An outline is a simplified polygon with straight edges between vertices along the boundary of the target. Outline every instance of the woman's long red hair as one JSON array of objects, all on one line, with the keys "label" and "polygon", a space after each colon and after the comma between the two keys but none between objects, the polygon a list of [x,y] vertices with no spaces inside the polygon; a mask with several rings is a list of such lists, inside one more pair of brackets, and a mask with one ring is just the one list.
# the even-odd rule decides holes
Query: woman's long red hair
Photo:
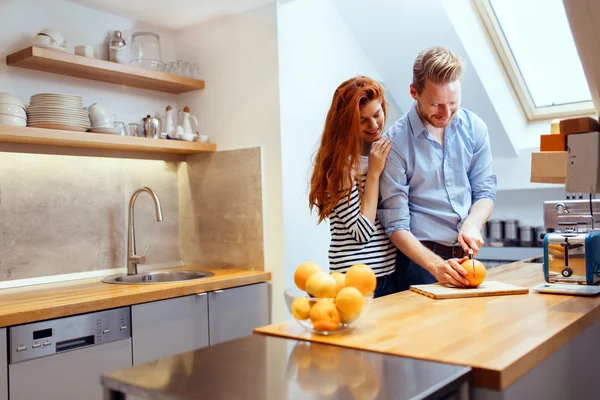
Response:
[{"label": "woman's long red hair", "polygon": [[318,224],[325,220],[343,197],[350,199],[350,195],[354,179],[358,169],[358,162],[363,146],[360,123],[360,107],[372,100],[380,100],[384,116],[386,116],[386,107],[384,97],[384,90],[380,83],[367,77],[359,76],[343,82],[336,90],[326,120],[320,146],[315,156],[314,167],[310,183],[309,204],[310,209],[317,208],[318,212]]}]

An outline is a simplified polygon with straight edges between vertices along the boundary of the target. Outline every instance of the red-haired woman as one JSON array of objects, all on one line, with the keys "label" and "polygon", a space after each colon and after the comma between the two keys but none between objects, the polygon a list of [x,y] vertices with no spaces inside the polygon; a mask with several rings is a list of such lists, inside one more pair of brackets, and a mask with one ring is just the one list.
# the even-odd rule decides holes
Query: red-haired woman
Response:
[{"label": "red-haired woman", "polygon": [[387,237],[381,224],[376,217],[380,177],[388,154],[391,148],[391,140],[381,137],[385,128],[386,106],[383,87],[376,81],[361,76],[344,81],[336,90],[326,120],[320,146],[315,157],[309,197],[310,209],[317,208],[319,224],[327,218],[330,222],[331,241],[329,249],[330,270],[345,273],[350,266],[360,263],[366,264],[373,269],[377,277],[376,298],[395,292],[394,273],[397,250]]}]

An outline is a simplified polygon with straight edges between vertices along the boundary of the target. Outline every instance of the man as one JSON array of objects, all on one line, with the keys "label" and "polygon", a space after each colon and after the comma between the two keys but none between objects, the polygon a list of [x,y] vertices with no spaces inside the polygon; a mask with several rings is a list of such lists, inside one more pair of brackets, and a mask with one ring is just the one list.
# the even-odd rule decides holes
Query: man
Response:
[{"label": "man", "polygon": [[466,272],[459,263],[459,259],[467,255],[470,247],[477,254],[483,243],[481,232],[483,226],[492,213],[496,194],[496,178],[491,169],[492,158],[486,124],[475,114],[461,107],[461,83],[464,63],[461,58],[446,48],[434,47],[421,52],[414,63],[410,92],[415,102],[408,113],[399,119],[386,133],[393,141],[380,182],[381,201],[377,214],[391,240],[402,253],[410,259],[402,277],[402,268],[396,268],[400,274],[399,290],[408,289],[409,285],[438,282],[463,287],[467,285]]}]

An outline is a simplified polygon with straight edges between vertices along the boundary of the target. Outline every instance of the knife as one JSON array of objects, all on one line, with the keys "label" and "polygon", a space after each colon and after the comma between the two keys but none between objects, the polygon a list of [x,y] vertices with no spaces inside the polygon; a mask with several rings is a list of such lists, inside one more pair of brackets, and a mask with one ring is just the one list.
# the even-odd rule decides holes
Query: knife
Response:
[{"label": "knife", "polygon": [[472,262],[472,267],[474,277],[476,275],[474,265],[474,260],[473,256],[474,254],[473,249],[469,248],[468,251],[468,257]]}]

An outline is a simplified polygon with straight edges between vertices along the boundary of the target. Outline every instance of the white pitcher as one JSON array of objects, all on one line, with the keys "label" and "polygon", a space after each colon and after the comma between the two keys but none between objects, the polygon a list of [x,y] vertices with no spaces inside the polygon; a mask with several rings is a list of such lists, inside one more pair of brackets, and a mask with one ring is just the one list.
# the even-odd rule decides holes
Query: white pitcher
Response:
[{"label": "white pitcher", "polygon": [[166,108],[165,124],[164,131],[170,138],[176,138],[176,128],[174,120],[173,115],[174,110],[172,109],[170,105],[169,104]]},{"label": "white pitcher", "polygon": [[183,117],[182,124],[184,131],[185,134],[196,134],[196,130],[195,131],[192,127],[191,120],[192,120],[192,118],[196,125],[196,129],[199,129],[198,128],[198,122],[197,118],[193,115],[191,115],[188,107],[186,106],[183,111]]}]

